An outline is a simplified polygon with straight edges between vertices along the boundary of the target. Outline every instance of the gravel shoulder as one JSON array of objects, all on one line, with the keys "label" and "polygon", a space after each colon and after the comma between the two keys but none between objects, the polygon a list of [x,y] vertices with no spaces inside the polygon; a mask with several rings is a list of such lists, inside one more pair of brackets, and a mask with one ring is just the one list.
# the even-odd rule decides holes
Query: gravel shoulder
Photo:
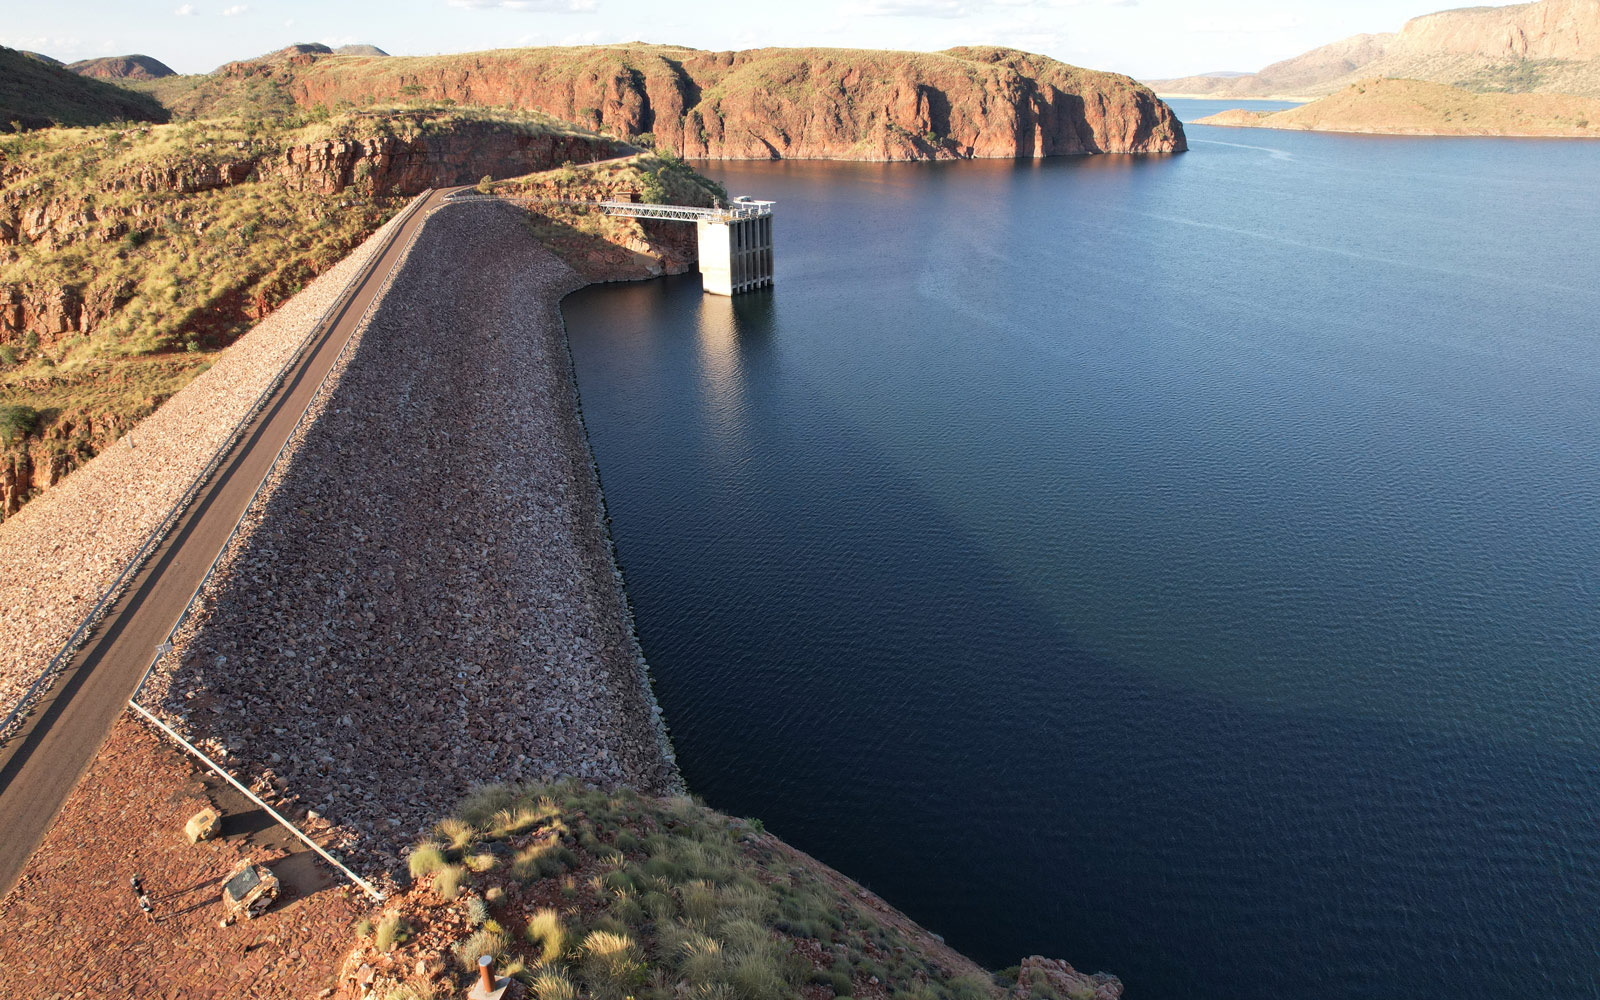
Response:
[{"label": "gravel shoulder", "polygon": [[517,211],[494,203],[444,207],[426,222],[389,291],[342,358],[242,526],[142,701],[300,818],[315,808],[329,841],[368,867],[393,867],[404,849],[466,790],[482,782],[566,777],[666,794],[682,788],[636,642],[605,524],[599,488],[579,413],[558,301],[585,281],[537,242]]},{"label": "gravel shoulder", "polygon": [[0,716],[12,709],[135,554],[150,531],[160,523],[261,394],[274,381],[321,316],[379,249],[389,230],[387,226],[225,351],[218,361],[119,441],[0,526]]}]

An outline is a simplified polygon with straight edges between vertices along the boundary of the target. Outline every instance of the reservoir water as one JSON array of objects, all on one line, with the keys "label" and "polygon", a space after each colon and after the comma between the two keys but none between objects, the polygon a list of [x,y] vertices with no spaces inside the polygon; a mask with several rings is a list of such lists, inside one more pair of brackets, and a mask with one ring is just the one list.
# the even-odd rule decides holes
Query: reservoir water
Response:
[{"label": "reservoir water", "polygon": [[1190,127],[1191,154],[943,164],[760,163],[707,166],[731,191],[776,199],[777,287],[733,300],[701,296],[696,276],[586,289],[564,303],[580,394],[640,635],[688,784],[716,807],[748,816],[868,885],[991,968],[1039,953],[1123,976],[1134,999],[1600,997],[1600,143],[1376,138]]}]

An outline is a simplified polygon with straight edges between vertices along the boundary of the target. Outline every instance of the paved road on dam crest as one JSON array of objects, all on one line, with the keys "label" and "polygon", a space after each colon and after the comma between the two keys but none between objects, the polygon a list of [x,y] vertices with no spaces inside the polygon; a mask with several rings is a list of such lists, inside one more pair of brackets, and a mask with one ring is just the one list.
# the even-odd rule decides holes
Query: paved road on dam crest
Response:
[{"label": "paved road on dam crest", "polygon": [[353,283],[354,290],[328,321],[212,477],[29,717],[20,733],[0,749],[0,894],[9,892],[136,688],[156,649],[177,621],[326,375],[430,210],[449,192],[436,190],[396,229]]}]

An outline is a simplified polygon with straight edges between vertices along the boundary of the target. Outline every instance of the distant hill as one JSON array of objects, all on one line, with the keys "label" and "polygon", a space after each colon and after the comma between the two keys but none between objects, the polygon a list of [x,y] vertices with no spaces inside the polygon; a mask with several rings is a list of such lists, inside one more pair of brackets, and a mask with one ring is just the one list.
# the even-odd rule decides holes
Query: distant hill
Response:
[{"label": "distant hill", "polygon": [[170,115],[161,104],[150,96],[131,92],[101,81],[84,77],[59,66],[54,66],[15,50],[0,47],[0,131],[48,127],[55,124],[74,126],[102,124],[118,120],[167,121]]},{"label": "distant hill", "polygon": [[1541,0],[1535,3],[1443,11],[1411,20],[1397,33],[1357,35],[1275,64],[1252,75],[1231,79],[1215,75],[1148,81],[1159,94],[1170,96],[1265,99],[1313,99],[1332,94],[1360,81],[1378,77],[1415,79],[1445,84],[1477,92],[1554,93],[1600,96],[1600,0]]},{"label": "distant hill", "polygon": [[68,64],[67,68],[82,76],[110,80],[150,80],[175,75],[175,71],[158,60],[144,55],[135,54],[123,56],[107,57],[83,60]]},{"label": "distant hill", "polygon": [[1359,83],[1312,103],[1276,113],[1233,110],[1199,120],[1192,124],[1300,130],[1412,135],[1580,137],[1600,139],[1600,99],[1550,94],[1476,93],[1435,83],[1411,80],[1377,79]]},{"label": "distant hill", "polygon": [[346,44],[333,49],[333,53],[339,55],[386,57],[390,54],[374,45],[366,44]]}]

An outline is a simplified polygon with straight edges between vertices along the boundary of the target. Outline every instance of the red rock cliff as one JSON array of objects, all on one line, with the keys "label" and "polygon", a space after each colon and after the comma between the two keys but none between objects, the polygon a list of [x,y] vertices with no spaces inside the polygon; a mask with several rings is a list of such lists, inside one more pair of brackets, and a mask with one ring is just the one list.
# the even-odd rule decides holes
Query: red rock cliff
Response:
[{"label": "red rock cliff", "polygon": [[1187,149],[1182,125],[1152,92],[1127,77],[1078,69],[1041,56],[1001,48],[971,47],[933,53],[819,49],[768,49],[717,53],[642,44],[637,46],[501,50],[430,58],[375,58],[304,55],[269,65],[236,64],[227,73],[272,75],[302,104],[354,105],[412,97],[471,105],[505,105],[537,111],[630,138],[645,133],[688,158],[803,158],[886,160],[1175,152]]}]

